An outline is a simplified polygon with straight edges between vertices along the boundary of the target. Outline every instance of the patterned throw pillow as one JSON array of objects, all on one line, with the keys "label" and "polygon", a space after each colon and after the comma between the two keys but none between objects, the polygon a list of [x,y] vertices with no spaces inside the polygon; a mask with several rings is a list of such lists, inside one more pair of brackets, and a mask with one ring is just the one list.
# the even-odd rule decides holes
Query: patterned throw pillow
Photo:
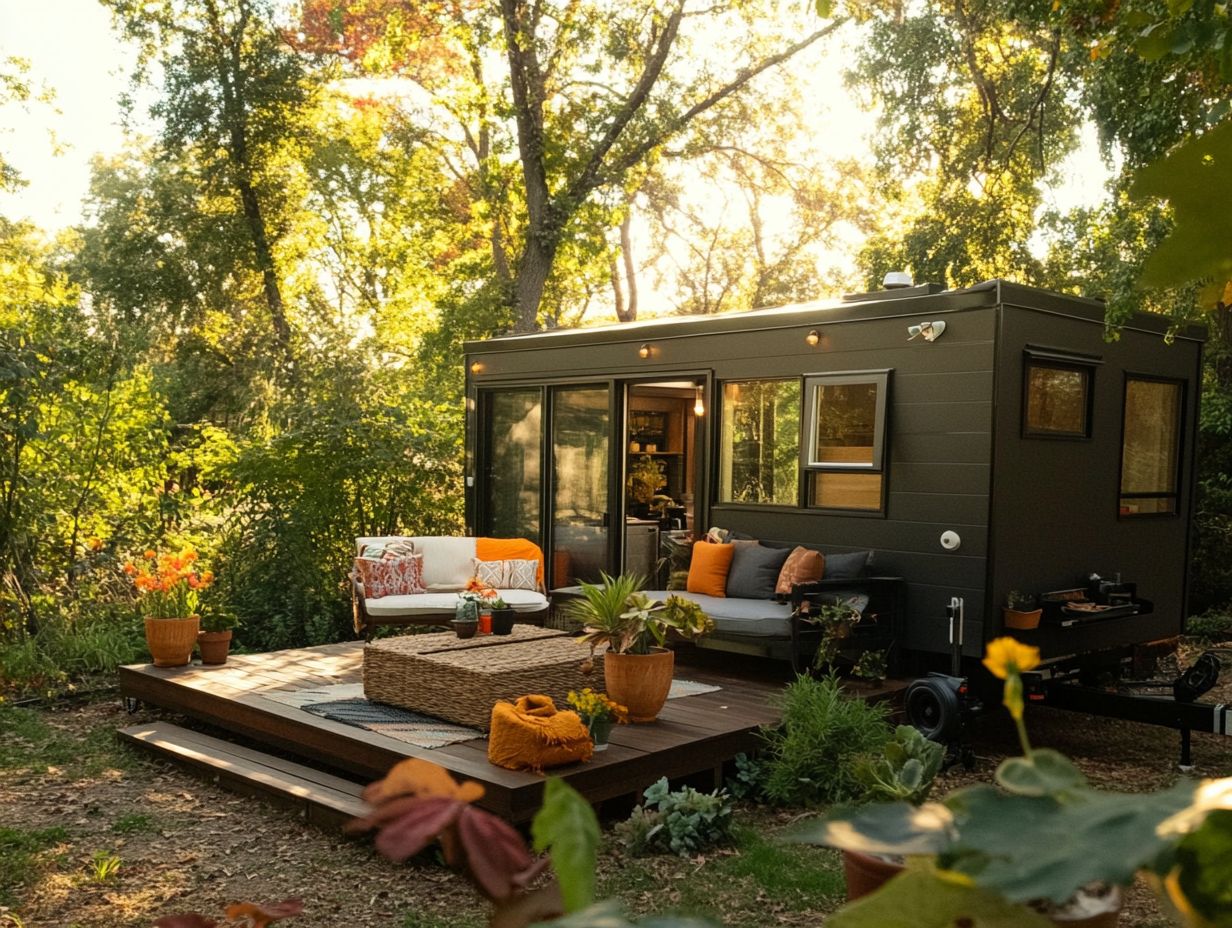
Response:
[{"label": "patterned throw pillow", "polygon": [[475,577],[485,584],[500,589],[514,589],[537,590],[538,561],[531,559],[513,559],[493,561],[484,561],[477,558],[473,560]]},{"label": "patterned throw pillow", "polygon": [[486,586],[499,589],[504,588],[505,566],[505,561],[482,561],[475,557],[473,561],[473,576]]},{"label": "patterned throw pillow", "polygon": [[798,546],[789,555],[783,565],[775,589],[775,594],[791,594],[792,585],[821,580],[825,572],[826,559],[820,552]]},{"label": "patterned throw pillow", "polygon": [[390,537],[377,540],[366,544],[360,553],[361,557],[371,560],[388,560],[405,557],[412,557],[418,553],[414,542],[411,538],[399,537]]},{"label": "patterned throw pillow", "polygon": [[423,559],[422,555],[377,560],[366,558],[356,558],[356,566],[363,584],[366,598],[379,599],[387,596],[417,594],[426,592],[422,581]]}]

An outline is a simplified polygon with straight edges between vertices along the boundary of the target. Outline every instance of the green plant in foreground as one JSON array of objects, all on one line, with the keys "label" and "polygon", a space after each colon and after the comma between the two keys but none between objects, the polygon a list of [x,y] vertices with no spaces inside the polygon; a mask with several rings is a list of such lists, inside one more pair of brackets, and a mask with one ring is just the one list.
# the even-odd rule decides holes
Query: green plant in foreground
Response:
[{"label": "green plant in foreground", "polygon": [[908,869],[876,892],[848,906],[827,921],[832,928],[879,928],[887,924],[910,928],[956,923],[1003,924],[1034,928],[1051,924],[1027,906],[1064,905],[1089,887],[1130,885],[1140,873],[1155,888],[1176,919],[1188,928],[1229,928],[1232,924],[1232,778],[1200,782],[1185,780],[1154,794],[1101,792],[1059,751],[1032,748],[1025,729],[1022,674],[1039,663],[1039,651],[1003,637],[989,643],[984,665],[1005,681],[1003,700],[1018,730],[1024,756],[1006,759],[996,771],[996,784],[978,784],[960,788],[941,800],[917,807],[905,801],[837,813],[803,828],[796,839],[870,853],[930,855],[934,866]]},{"label": "green plant in foreground", "polygon": [[865,788],[864,798],[885,801],[905,801],[917,806],[926,801],[943,763],[945,750],[943,745],[926,739],[914,726],[903,725],[896,728],[893,738],[886,743],[880,753],[864,755],[857,758],[854,770],[856,778]]},{"label": "green plant in foreground", "polygon": [[91,879],[97,883],[104,883],[116,876],[121,868],[122,862],[119,856],[110,851],[100,850],[95,852],[91,860]]},{"label": "green plant in foreground", "polygon": [[883,705],[847,696],[835,676],[817,679],[801,674],[778,699],[783,719],[778,727],[762,732],[767,746],[764,755],[766,797],[777,802],[787,804],[814,804],[842,802],[856,797],[863,790],[853,771],[856,756],[880,750],[889,736],[888,709]]},{"label": "green plant in foreground", "polygon": [[712,847],[729,844],[732,837],[732,799],[725,789],[706,794],[688,787],[672,792],[665,776],[645,790],[644,803],[635,809],[630,819],[620,825],[618,831],[623,842],[633,854],[638,856],[669,852],[684,856],[694,856]]}]

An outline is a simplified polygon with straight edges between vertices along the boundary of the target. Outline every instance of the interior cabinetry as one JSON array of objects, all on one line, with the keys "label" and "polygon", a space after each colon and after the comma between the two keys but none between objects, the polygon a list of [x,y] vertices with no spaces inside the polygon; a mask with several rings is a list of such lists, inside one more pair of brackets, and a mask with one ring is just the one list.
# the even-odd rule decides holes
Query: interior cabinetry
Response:
[{"label": "interior cabinetry", "polygon": [[[660,465],[664,482],[655,490],[656,494],[669,497],[680,507],[691,501],[694,490],[694,476],[688,449],[693,448],[695,419],[692,413],[693,392],[639,387],[638,393],[630,397],[628,417],[627,473],[633,474],[646,457]],[[629,499],[629,514],[644,517],[648,514],[649,501]]]}]

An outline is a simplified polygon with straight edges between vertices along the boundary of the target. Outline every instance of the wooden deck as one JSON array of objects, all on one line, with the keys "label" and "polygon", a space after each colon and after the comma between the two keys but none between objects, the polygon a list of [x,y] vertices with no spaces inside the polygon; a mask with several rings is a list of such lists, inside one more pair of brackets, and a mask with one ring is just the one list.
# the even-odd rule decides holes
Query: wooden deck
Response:
[{"label": "wooden deck", "polygon": [[[505,770],[487,763],[485,738],[432,749],[421,748],[359,728],[324,719],[266,697],[267,693],[361,682],[362,643],[350,642],[311,648],[231,657],[226,665],[164,669],[142,664],[120,668],[121,694],[151,706],[182,713],[244,739],[297,756],[312,766],[343,773],[362,783],[379,778],[395,763],[407,757],[423,757],[451,770],[458,777],[481,781],[487,792],[480,805],[516,823],[530,819],[540,805],[544,779],[539,775]],[[552,770],[593,802],[636,793],[661,777],[677,778],[716,771],[736,754],[758,748],[757,728],[780,720],[769,700],[783,688],[784,664],[761,669],[744,667],[739,677],[698,655],[699,664],[678,662],[676,677],[721,686],[719,691],[669,700],[656,723],[615,727],[608,750],[594,755],[593,761]],[[892,686],[864,692],[873,699],[894,691]]]}]

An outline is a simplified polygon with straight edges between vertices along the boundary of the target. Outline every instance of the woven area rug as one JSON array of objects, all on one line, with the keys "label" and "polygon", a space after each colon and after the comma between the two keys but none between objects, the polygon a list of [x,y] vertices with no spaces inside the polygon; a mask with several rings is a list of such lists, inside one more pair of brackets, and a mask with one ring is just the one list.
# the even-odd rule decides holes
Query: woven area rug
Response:
[{"label": "woven area rug", "polygon": [[[362,684],[341,684],[331,686],[290,691],[268,691],[260,694],[265,698],[305,711],[311,714],[381,734],[412,745],[431,749],[454,743],[486,737],[482,731],[426,716],[400,708],[370,701],[364,697]],[[680,698],[718,691],[721,687],[688,680],[675,679],[667,699]]]}]

